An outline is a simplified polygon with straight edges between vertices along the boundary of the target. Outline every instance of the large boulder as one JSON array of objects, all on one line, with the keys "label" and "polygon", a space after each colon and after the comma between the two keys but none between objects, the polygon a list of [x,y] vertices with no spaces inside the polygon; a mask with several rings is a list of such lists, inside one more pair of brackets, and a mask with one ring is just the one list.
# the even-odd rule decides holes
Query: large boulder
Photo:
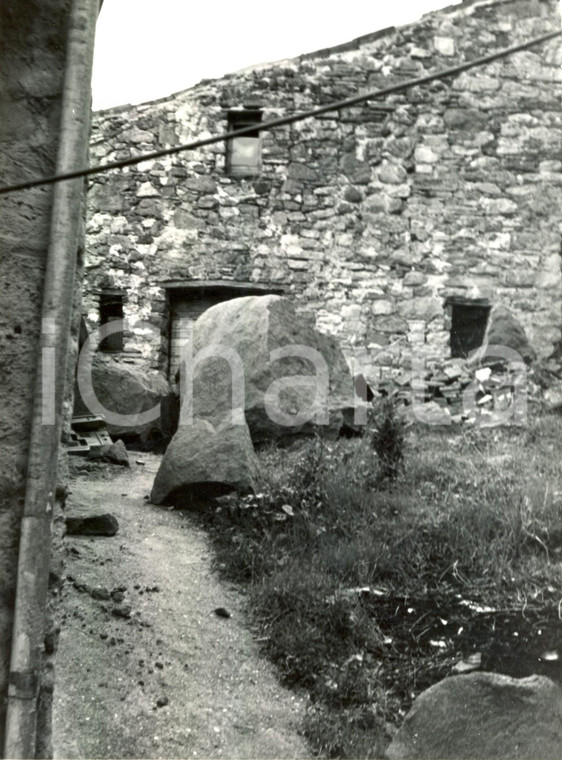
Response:
[{"label": "large boulder", "polygon": [[248,428],[245,423],[233,425],[228,422],[216,425],[206,419],[196,418],[189,424],[181,424],[170,442],[156,476],[151,495],[152,503],[187,507],[205,499],[216,497],[232,491],[247,493],[254,491],[258,467]]},{"label": "large boulder", "polygon": [[451,760],[473,760],[488,758],[559,760],[562,746],[562,689],[549,678],[537,675],[521,679],[491,673],[479,672],[445,679],[424,692],[417,698],[387,752],[389,760],[407,760],[447,758]]},{"label": "large boulder", "polygon": [[[165,436],[166,426],[162,412],[170,398],[171,390],[167,380],[158,372],[128,367],[117,363],[110,357],[96,353],[92,367],[91,381],[98,404],[102,404],[103,410],[82,395],[78,395],[74,413],[92,414],[101,414],[105,417],[109,434],[113,437],[140,438],[144,441]],[[150,414],[160,403],[161,411]]]},{"label": "large boulder", "polygon": [[[343,411],[353,409],[355,394],[353,379],[343,354],[335,339],[318,332],[307,319],[297,315],[291,301],[279,296],[268,295],[237,298],[215,305],[203,313],[195,323],[193,334],[193,413],[195,417],[223,421],[230,418],[232,407],[231,374],[224,359],[212,355],[202,361],[196,358],[201,350],[230,352],[230,356],[240,357],[242,372],[235,381],[236,390],[242,384],[244,413],[254,443],[305,433],[337,434],[343,423]],[[322,379],[325,375],[327,394],[322,393]],[[274,352],[286,351],[287,355],[280,358]]]}]

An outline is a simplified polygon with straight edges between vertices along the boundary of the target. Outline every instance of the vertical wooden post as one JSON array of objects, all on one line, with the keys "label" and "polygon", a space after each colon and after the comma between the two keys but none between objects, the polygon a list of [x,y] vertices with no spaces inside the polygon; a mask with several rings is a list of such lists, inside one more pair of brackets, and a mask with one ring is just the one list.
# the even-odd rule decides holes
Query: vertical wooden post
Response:
[{"label": "vertical wooden post", "polygon": [[[5,741],[5,758],[35,758],[38,691],[41,675],[45,610],[50,557],[51,519],[56,487],[57,467],[72,309],[84,179],[57,182],[54,189],[49,246],[43,292],[41,345],[30,441],[24,510],[21,527],[16,598]],[[70,13],[58,154],[56,172],[61,173],[83,168],[86,164],[91,112],[91,76],[95,30],[100,0],[73,0]]]}]

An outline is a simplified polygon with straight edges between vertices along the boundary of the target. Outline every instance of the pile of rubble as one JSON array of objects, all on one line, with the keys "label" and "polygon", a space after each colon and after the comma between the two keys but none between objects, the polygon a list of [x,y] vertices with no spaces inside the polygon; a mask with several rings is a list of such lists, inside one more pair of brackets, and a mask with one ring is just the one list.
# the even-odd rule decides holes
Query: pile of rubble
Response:
[{"label": "pile of rubble", "polygon": [[562,357],[558,354],[533,365],[532,373],[532,379],[540,387],[545,410],[552,412],[562,413]]},{"label": "pile of rubble", "polygon": [[435,365],[421,376],[413,371],[404,371],[392,378],[386,378],[378,384],[377,390],[382,396],[391,397],[401,406],[408,420],[436,425],[475,424],[490,426],[501,424],[524,424],[528,399],[538,400],[540,390],[527,371],[525,365],[513,365],[501,360],[493,360],[472,366],[470,360],[452,359]]}]

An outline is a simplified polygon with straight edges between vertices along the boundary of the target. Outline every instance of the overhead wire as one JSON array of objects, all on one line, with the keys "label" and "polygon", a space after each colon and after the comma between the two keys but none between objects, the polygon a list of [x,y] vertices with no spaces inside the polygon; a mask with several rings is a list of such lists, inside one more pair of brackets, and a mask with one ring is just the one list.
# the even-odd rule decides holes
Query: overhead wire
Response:
[{"label": "overhead wire", "polygon": [[134,156],[129,158],[55,175],[0,187],[0,195],[50,184],[65,180],[86,177],[156,159],[207,146],[242,136],[264,131],[316,117],[322,114],[353,106],[367,101],[382,97],[464,72],[472,68],[478,67],[551,40],[562,35],[562,30],[549,33],[522,43],[517,44],[460,64],[383,88],[370,91],[314,108],[213,136],[198,139],[184,144]]}]

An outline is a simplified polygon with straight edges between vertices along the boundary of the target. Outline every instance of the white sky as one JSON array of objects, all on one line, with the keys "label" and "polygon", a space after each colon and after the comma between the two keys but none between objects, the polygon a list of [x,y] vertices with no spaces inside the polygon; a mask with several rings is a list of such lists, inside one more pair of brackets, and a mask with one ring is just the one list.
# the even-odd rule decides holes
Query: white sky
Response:
[{"label": "white sky", "polygon": [[341,43],[392,25],[396,26],[414,21],[426,12],[453,4],[456,0],[339,0],[282,0],[271,5],[263,0],[104,0],[97,27],[92,87],[94,110],[156,99],[187,88],[204,78],[215,78],[254,64],[288,58]]}]

